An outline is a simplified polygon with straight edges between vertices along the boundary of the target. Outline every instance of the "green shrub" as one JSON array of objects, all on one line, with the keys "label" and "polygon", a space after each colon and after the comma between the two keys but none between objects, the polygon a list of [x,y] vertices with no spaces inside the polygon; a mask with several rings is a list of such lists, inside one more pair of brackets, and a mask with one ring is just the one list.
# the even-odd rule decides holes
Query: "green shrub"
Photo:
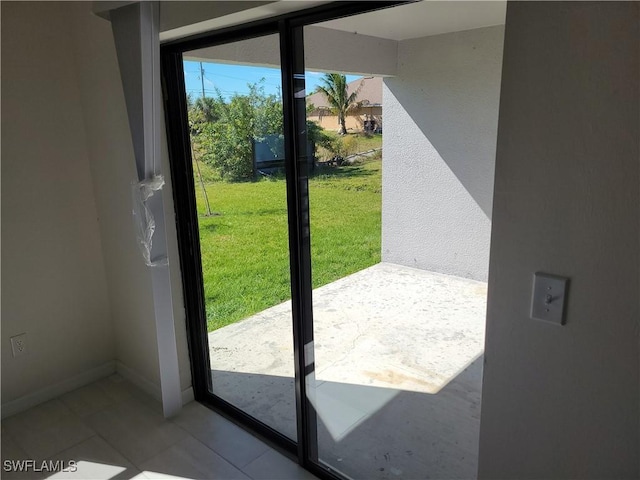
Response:
[{"label": "green shrub", "polygon": [[356,138],[352,136],[346,135],[344,136],[334,136],[329,138],[324,147],[329,153],[331,157],[339,157],[344,158],[357,152],[358,148],[358,143]]},{"label": "green shrub", "polygon": [[264,94],[264,88],[258,84],[249,84],[249,94],[243,95],[235,94],[226,101],[218,90],[217,97],[213,102],[215,113],[211,121],[205,121],[193,114],[193,123],[199,125],[194,136],[204,162],[217,170],[222,179],[230,181],[244,181],[253,179],[253,141],[262,139],[271,135],[282,135],[283,125],[282,103],[278,96]]}]

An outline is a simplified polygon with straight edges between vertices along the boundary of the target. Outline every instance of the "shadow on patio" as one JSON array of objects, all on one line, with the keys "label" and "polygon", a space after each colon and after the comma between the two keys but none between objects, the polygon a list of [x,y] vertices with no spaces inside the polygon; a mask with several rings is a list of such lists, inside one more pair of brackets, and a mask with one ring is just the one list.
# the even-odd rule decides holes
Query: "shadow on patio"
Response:
[{"label": "shadow on patio", "polygon": [[[319,459],[348,475],[358,478],[470,478],[476,476],[486,301],[486,285],[479,282],[391,264],[381,263],[314,290],[315,379],[307,378],[310,398],[318,414]],[[295,410],[290,302],[285,302],[237,323],[210,333],[209,338],[214,392],[260,420],[295,439]]]}]

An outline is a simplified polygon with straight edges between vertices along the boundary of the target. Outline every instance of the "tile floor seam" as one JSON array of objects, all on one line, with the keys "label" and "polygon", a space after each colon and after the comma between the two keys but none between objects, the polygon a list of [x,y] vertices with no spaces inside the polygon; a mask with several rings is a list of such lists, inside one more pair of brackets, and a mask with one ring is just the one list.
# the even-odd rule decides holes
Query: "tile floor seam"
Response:
[{"label": "tile floor seam", "polygon": [[175,446],[175,445],[180,442],[175,442],[177,443],[172,444],[161,450],[152,454],[152,455],[139,461],[140,462],[135,462],[131,460],[127,457],[125,456],[139,471],[144,472],[142,465],[143,464],[163,454]]},{"label": "tile floor seam", "polygon": [[[174,421],[174,419],[178,417],[180,414],[179,412],[178,414],[171,418],[165,418],[165,421],[171,423],[184,432],[189,435],[195,437],[191,432],[179,424]],[[181,413],[184,408],[184,404],[182,408],[181,409]]]},{"label": "tile floor seam", "polygon": [[[168,419],[169,423],[170,422],[180,429],[185,432],[185,434],[191,437],[222,458],[236,469],[241,469],[223,455],[222,453],[217,451],[210,447],[205,443],[196,435],[192,432],[186,428],[177,423],[172,419]],[[167,448],[170,448],[176,444],[174,444]],[[175,418],[181,414],[177,414]],[[215,411],[210,411],[215,414]]]},{"label": "tile floor seam", "polygon": [[[265,451],[261,453],[254,458],[248,461],[242,465],[236,465],[229,459],[228,461],[241,470],[251,463],[256,460],[263,455],[269,452],[272,448],[262,440],[254,435],[251,431],[240,426],[232,422],[235,427],[250,435],[255,439],[260,442],[266,447]],[[217,453],[222,456],[222,453]]]},{"label": "tile floor seam", "polygon": [[[75,415],[72,411],[69,415],[76,417],[76,420],[78,420],[82,426],[88,429],[92,434],[70,445],[66,445],[59,450],[57,450],[41,459],[42,461],[53,458],[55,456],[63,452],[80,444],[96,435],[97,433],[94,429],[80,418]],[[21,441],[17,438],[13,436],[12,441],[24,451],[27,455],[34,456],[28,452],[29,448],[26,448]]]},{"label": "tile floor seam", "polygon": [[56,456],[66,451],[76,447],[81,444],[99,435],[95,432],[94,435],[92,435],[79,441],[76,443],[65,447],[61,450],[54,453],[48,457],[47,456],[47,460],[52,460]]},{"label": "tile floor seam", "polygon": [[241,470],[242,473],[252,480],[256,480],[256,477],[253,476],[246,472],[247,471]]},{"label": "tile floor seam", "polygon": [[183,430],[189,435],[193,437],[208,448],[224,459],[229,463],[239,470],[245,467],[263,455],[269,452],[273,448],[261,439],[248,429],[247,429],[227,418],[223,416],[219,413],[200,402],[194,400],[193,402],[200,405],[208,410],[209,414],[218,416],[225,420],[235,428],[249,435],[257,441],[261,443],[265,446],[265,451],[254,458],[243,464],[236,464],[223,453],[211,447],[200,438],[200,434],[197,434],[186,428],[171,420],[170,421]]},{"label": "tile floor seam", "polygon": [[110,442],[103,436],[99,433],[96,433],[96,436],[101,439],[109,446],[115,450],[118,453],[126,460],[137,469],[140,470],[134,462],[123,452],[115,445]]},{"label": "tile floor seam", "polygon": [[[237,466],[232,462],[220,453],[216,451],[200,440],[196,437],[190,434],[190,436],[196,440],[199,443],[212,452],[217,455],[233,468],[243,473],[244,473],[241,468]],[[245,475],[247,475],[246,472]]]},{"label": "tile floor seam", "polygon": [[87,418],[92,415],[96,413],[99,413],[116,404],[117,404],[117,402],[101,407],[87,414],[81,415],[75,412],[73,408],[69,405],[65,399],[61,398],[61,402],[75,415],[82,419]]},{"label": "tile floor seam", "polygon": [[[243,473],[251,478],[255,480],[253,476],[249,475],[244,469],[244,468],[248,468],[251,465],[256,462],[261,458],[271,452],[269,450],[260,455],[256,458],[243,467]],[[296,465],[298,465],[297,463],[296,461]]]},{"label": "tile floor seam", "polygon": [[[261,456],[268,452],[264,452],[259,455],[251,460],[247,462],[243,465],[242,466],[234,464],[231,460],[226,460],[228,461],[234,465],[234,466],[240,470],[241,470]],[[220,454],[219,454],[219,455],[223,456]],[[223,458],[227,459],[224,457],[223,457]]]}]

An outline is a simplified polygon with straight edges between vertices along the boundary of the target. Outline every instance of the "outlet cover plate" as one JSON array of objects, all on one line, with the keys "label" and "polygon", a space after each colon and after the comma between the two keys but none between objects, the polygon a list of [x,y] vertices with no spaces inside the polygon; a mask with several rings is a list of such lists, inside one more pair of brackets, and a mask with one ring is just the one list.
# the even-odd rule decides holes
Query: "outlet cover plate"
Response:
[{"label": "outlet cover plate", "polygon": [[567,290],[569,279],[567,278],[540,272],[536,272],[534,275],[531,311],[531,319],[546,321],[559,325],[564,325],[566,320],[565,309],[566,303]]},{"label": "outlet cover plate", "polygon": [[27,334],[23,332],[22,334],[14,336],[10,338],[12,350],[13,357],[17,357],[23,355],[27,353]]}]

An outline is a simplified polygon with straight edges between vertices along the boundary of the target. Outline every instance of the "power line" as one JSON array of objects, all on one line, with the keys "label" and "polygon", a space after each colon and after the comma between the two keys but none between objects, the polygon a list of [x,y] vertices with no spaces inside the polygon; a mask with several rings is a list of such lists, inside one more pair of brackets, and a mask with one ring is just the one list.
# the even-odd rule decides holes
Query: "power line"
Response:
[{"label": "power line", "polygon": [[[267,81],[267,77],[263,76],[258,79],[252,78],[240,77],[223,74],[216,72],[211,73],[213,78],[220,77],[252,83],[262,84],[277,87],[281,87],[281,83],[269,82]],[[184,70],[185,73],[192,74],[196,74],[200,77],[201,81],[203,77],[206,78],[208,74],[202,65],[201,70],[199,71]],[[202,63],[200,61],[200,66]]]}]

